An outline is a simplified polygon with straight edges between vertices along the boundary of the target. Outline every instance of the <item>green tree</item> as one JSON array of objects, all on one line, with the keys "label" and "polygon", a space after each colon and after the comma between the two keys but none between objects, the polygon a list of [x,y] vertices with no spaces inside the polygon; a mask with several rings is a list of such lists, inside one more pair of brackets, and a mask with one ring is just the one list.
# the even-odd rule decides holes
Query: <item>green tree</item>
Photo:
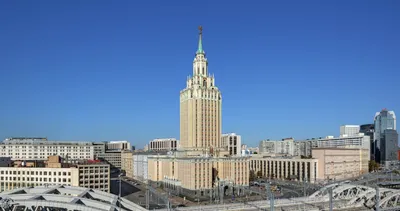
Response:
[{"label": "green tree", "polygon": [[253,154],[259,154],[257,152],[253,152]]},{"label": "green tree", "polygon": [[370,160],[369,163],[369,171],[372,172],[370,171],[375,171],[379,169],[379,165],[376,161],[372,160]]},{"label": "green tree", "polygon": [[256,176],[254,170],[251,170],[249,173],[249,181],[255,181],[256,180]]},{"label": "green tree", "polygon": [[260,178],[262,177],[262,172],[260,171],[257,172],[257,177]]}]

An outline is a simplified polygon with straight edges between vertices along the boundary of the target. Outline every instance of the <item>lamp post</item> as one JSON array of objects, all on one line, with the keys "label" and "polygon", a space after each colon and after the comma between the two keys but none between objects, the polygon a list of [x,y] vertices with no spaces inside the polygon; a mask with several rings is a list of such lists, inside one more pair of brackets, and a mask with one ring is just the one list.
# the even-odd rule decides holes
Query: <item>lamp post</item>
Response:
[{"label": "lamp post", "polygon": [[121,179],[122,173],[120,173],[119,176],[119,197],[118,195],[119,203],[119,211],[121,211],[121,183],[122,183]]}]

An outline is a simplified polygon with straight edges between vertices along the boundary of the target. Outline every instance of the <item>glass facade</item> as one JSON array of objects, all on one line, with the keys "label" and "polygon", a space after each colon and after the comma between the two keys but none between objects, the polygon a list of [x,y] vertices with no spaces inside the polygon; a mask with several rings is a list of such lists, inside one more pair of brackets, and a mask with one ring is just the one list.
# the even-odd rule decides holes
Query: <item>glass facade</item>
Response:
[{"label": "glass facade", "polygon": [[386,149],[381,149],[381,146],[386,146],[383,144],[381,144],[382,139],[384,138],[384,134],[385,130],[396,130],[396,117],[394,112],[384,109],[380,112],[379,112],[375,115],[374,124],[375,128],[374,135],[374,149],[375,161],[380,162],[381,155],[381,151]]}]

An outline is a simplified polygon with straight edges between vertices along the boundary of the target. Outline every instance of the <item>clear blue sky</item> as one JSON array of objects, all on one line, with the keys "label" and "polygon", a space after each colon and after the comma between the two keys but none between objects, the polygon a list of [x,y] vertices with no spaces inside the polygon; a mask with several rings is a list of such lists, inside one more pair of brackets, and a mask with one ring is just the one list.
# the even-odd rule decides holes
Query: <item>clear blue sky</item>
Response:
[{"label": "clear blue sky", "polygon": [[203,45],[208,57],[210,72],[215,74],[217,86],[223,91],[223,132],[235,132],[242,135],[244,143],[257,146],[259,140],[292,137],[299,139],[339,134],[339,125],[372,123],[374,114],[384,108],[395,111],[400,117],[400,1],[297,1],[172,1],[86,1],[1,1],[0,6],[0,138],[15,136],[44,136],[56,140],[128,140],[140,147],[153,138],[168,137],[179,137],[179,91],[185,87],[187,75],[192,74],[192,63],[197,45],[198,34],[197,27],[203,24],[204,40]]}]

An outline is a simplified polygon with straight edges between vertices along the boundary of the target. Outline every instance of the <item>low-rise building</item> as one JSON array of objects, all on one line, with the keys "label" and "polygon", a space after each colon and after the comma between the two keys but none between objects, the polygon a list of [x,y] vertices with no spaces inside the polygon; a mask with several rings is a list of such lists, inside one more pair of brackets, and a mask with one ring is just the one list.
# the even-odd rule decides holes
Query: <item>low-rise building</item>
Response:
[{"label": "low-rise building", "polygon": [[276,179],[288,180],[307,181],[312,183],[316,182],[321,178],[318,172],[318,167],[319,159],[303,159],[296,157],[270,157],[259,155],[257,156],[255,155],[250,158],[250,169],[254,174],[265,178]]},{"label": "low-rise building", "polygon": [[112,168],[121,168],[121,151],[117,150],[115,151],[106,151],[105,153],[99,154],[97,155],[99,159],[101,159],[110,164]]},{"label": "low-rise building", "polygon": [[314,148],[312,151],[313,158],[318,159],[318,167],[317,169],[319,179],[330,180],[340,180],[357,177],[368,172],[369,162],[370,158],[369,153],[369,149],[349,148],[337,147],[339,148]]},{"label": "low-rise building", "polygon": [[45,138],[8,138],[0,142],[0,157],[11,157],[12,160],[46,160],[49,156],[58,155],[64,159],[69,161],[94,159],[94,147],[92,142],[86,142],[58,141],[50,141]]},{"label": "low-rise building", "polygon": [[249,172],[248,157],[219,157],[205,156],[195,157],[183,156],[181,157],[174,154],[168,155],[152,155],[147,157],[148,167],[148,178],[149,182],[154,183],[163,184],[169,188],[177,190],[188,195],[204,196],[208,196],[212,190],[218,186],[217,182],[223,182],[237,187],[249,185]]},{"label": "low-rise building", "polygon": [[[110,192],[110,166],[107,164],[94,161],[89,161],[78,164],[62,163],[57,163],[62,159],[58,156],[50,156],[46,164],[40,165],[27,165],[23,162],[13,167],[0,167],[0,192],[17,188],[46,185],[65,185],[85,187],[102,190],[103,191]],[[42,167],[35,167],[40,166]]]}]

